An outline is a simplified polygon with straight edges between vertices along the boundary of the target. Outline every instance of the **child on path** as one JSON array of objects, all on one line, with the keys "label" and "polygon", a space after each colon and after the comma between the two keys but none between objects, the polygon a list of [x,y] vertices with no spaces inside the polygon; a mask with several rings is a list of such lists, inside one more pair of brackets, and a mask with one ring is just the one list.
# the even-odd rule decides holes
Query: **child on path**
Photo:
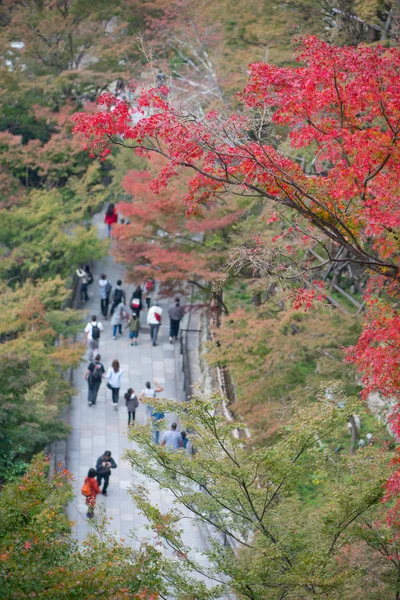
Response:
[{"label": "child on path", "polygon": [[135,393],[133,388],[129,388],[126,393],[124,397],[125,397],[125,403],[127,408],[128,414],[128,428],[131,424],[133,425],[135,421],[135,413],[139,403],[138,399]]},{"label": "child on path", "polygon": [[129,330],[129,337],[131,341],[131,346],[136,345],[134,346],[138,345],[138,337],[140,329],[140,320],[139,315],[135,312],[133,312],[128,324]]},{"label": "child on path", "polygon": [[90,468],[88,474],[88,475],[85,479],[84,485],[82,489],[82,494],[86,496],[86,504],[88,508],[87,514],[87,518],[94,518],[94,510],[96,503],[96,496],[101,493],[99,485],[96,479],[97,472],[94,468]]},{"label": "child on path", "polygon": [[112,399],[115,410],[117,410],[118,406],[119,392],[121,384],[121,379],[123,371],[120,367],[119,361],[115,359],[112,364],[112,365],[108,370],[106,377],[108,381],[107,386],[112,392]]}]

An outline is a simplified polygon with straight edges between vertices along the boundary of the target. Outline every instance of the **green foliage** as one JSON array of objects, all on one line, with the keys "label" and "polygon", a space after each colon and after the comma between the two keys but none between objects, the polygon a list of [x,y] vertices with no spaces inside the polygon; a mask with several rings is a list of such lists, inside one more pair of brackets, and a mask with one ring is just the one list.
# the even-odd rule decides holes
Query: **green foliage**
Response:
[{"label": "green foliage", "polygon": [[[241,598],[273,600],[285,597],[294,599],[324,597],[344,599],[343,590],[357,590],[363,565],[354,566],[345,556],[344,549],[356,545],[364,546],[365,530],[380,516],[383,485],[389,471],[388,454],[373,446],[365,448],[354,457],[337,456],[329,447],[320,447],[319,443],[345,424],[349,414],[359,411],[359,401],[345,396],[340,385],[330,383],[331,401],[323,390],[317,401],[299,408],[279,439],[273,446],[254,449],[235,433],[237,424],[228,423],[221,415],[219,398],[203,399],[194,396],[186,405],[165,400],[156,400],[156,407],[179,414],[182,428],[189,432],[195,453],[191,456],[182,450],[172,452],[151,442],[150,426],[136,426],[128,435],[140,448],[126,452],[133,468],[172,492],[176,499],[198,519],[209,526],[213,540],[211,549],[205,552],[212,565],[214,576],[220,580],[225,578],[227,588]],[[184,517],[178,506],[163,516],[147,500],[145,486],[136,483],[133,493],[134,500],[163,540],[182,554],[188,569],[204,569],[191,558],[179,535],[179,522]],[[319,505],[305,507],[299,496],[299,485],[315,475],[319,474],[318,494],[324,501]],[[382,597],[388,597],[395,588],[394,580],[399,571],[397,563],[388,565],[391,581],[383,574],[375,584],[385,591]]]}]

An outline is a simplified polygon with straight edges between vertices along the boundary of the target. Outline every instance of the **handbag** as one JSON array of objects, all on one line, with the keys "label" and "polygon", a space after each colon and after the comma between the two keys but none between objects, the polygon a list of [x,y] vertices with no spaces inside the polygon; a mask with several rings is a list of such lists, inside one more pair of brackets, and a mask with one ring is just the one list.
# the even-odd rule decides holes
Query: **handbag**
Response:
[{"label": "handbag", "polygon": [[108,381],[107,384],[106,383],[108,389],[114,390],[113,389],[113,387],[112,386]]}]

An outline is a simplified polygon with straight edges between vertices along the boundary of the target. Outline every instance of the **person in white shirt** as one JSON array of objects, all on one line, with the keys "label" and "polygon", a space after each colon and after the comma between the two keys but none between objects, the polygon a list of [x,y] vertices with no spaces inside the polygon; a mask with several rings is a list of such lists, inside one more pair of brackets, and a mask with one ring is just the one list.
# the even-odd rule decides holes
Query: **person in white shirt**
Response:
[{"label": "person in white shirt", "polygon": [[102,274],[99,281],[99,285],[101,304],[101,310],[103,317],[107,319],[109,303],[112,287],[110,283],[107,278],[106,274]]},{"label": "person in white shirt", "polygon": [[[147,398],[155,398],[157,393],[163,391],[163,386],[162,388],[155,379],[154,381],[155,388],[152,389],[150,381],[146,382],[145,387],[142,391],[139,397],[140,401]],[[150,419],[153,411],[153,407],[148,403],[146,407],[147,418]]]},{"label": "person in white shirt", "polygon": [[111,367],[109,367],[106,377],[108,381],[107,386],[112,392],[112,399],[114,407],[117,411],[118,407],[119,392],[121,385],[121,379],[123,371],[120,367],[119,361],[115,359],[113,362]]},{"label": "person in white shirt", "polygon": [[98,353],[97,351],[99,347],[100,334],[104,329],[101,323],[97,320],[97,316],[93,315],[91,318],[91,322],[87,323],[87,324],[84,330],[85,334],[84,340],[88,346],[88,360],[92,361],[94,356]]},{"label": "person in white shirt", "polygon": [[157,338],[162,319],[162,309],[158,305],[158,301],[156,300],[154,305],[149,308],[147,315],[147,323],[150,327],[150,335],[153,347],[157,345]]}]

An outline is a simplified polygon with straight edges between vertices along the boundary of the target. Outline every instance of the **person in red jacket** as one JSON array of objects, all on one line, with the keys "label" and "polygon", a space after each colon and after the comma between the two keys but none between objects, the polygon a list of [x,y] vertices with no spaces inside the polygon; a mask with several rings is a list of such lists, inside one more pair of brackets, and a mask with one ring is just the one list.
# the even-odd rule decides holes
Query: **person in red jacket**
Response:
[{"label": "person in red jacket", "polygon": [[[94,510],[96,503],[96,495],[102,493],[96,479],[97,472],[94,468],[90,468],[83,487],[82,492],[86,497],[86,504],[88,507],[87,518],[94,518]],[[89,494],[85,493],[89,490]]]},{"label": "person in red jacket", "polygon": [[108,207],[106,212],[104,221],[107,225],[108,231],[108,237],[111,237],[111,232],[112,226],[113,224],[118,222],[118,217],[114,204],[111,203]]}]

